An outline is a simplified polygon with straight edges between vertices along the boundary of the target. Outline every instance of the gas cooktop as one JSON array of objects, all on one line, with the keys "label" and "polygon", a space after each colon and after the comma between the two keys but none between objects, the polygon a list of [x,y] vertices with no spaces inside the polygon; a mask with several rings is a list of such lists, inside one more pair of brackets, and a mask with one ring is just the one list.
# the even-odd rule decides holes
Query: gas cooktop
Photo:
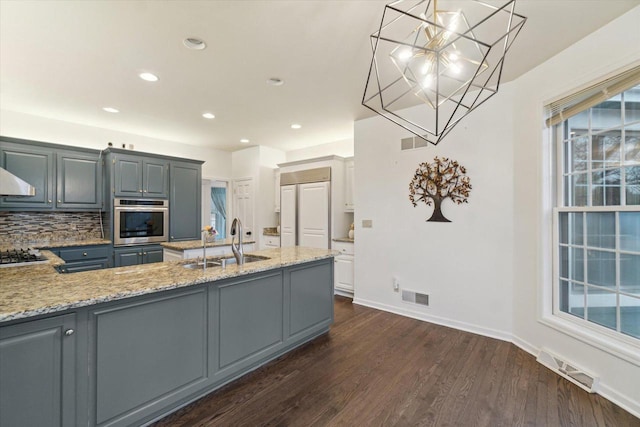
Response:
[{"label": "gas cooktop", "polygon": [[0,251],[0,268],[7,267],[11,267],[46,263],[48,260],[36,249],[27,248],[29,249],[11,249]]}]

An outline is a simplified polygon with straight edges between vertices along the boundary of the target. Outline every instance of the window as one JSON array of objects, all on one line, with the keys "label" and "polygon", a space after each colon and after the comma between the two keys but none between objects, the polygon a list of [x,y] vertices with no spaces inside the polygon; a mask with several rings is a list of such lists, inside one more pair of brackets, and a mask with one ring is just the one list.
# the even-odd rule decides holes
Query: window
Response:
[{"label": "window", "polygon": [[[547,122],[553,126],[554,144],[556,152],[556,182],[557,194],[554,215],[555,236],[554,297],[554,314],[571,320],[624,340],[640,343],[640,83],[640,71],[636,68],[632,72],[601,84],[578,96],[552,106],[557,110]],[[620,89],[612,92],[612,86]]]}]

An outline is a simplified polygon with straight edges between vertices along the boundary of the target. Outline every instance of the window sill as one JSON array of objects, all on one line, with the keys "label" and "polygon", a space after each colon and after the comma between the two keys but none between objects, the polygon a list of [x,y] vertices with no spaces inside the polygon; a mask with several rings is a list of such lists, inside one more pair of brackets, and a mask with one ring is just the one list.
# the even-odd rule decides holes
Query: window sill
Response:
[{"label": "window sill", "polygon": [[640,367],[640,347],[620,341],[606,335],[577,324],[554,315],[546,314],[539,319],[539,322],[560,332],[605,352],[634,365]]}]

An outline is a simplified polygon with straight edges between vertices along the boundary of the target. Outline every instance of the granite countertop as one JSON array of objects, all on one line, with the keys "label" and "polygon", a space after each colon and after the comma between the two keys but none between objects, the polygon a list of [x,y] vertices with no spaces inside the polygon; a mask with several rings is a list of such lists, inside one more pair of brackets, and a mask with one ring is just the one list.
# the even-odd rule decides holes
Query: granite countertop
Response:
[{"label": "granite countertop", "polygon": [[70,240],[56,240],[40,241],[28,242],[4,243],[0,245],[0,250],[3,250],[19,248],[28,248],[45,249],[80,246],[101,245],[107,245],[111,244],[111,240],[96,238],[92,239]]},{"label": "granite countertop", "polygon": [[263,228],[263,235],[266,236],[273,236],[278,237],[280,236],[280,232],[278,231],[278,227],[267,227]]},{"label": "granite countertop", "polygon": [[[202,248],[202,240],[189,240],[191,241],[169,242],[165,242],[159,244],[168,249],[179,251],[182,251],[190,249],[197,249]],[[210,242],[207,242],[206,246],[209,247],[230,246],[232,241],[231,237],[226,239],[214,240]],[[243,238],[243,244],[253,244],[256,242],[250,239],[245,241]]]},{"label": "granite countertop", "polygon": [[354,243],[354,238],[344,237],[339,237],[341,238],[337,238],[331,239],[336,242]]},{"label": "granite countertop", "polygon": [[335,251],[298,247],[269,249],[253,252],[251,254],[266,256],[268,260],[253,262],[240,266],[232,264],[223,269],[219,267],[210,267],[206,271],[184,268],[181,266],[194,260],[175,261],[106,269],[66,274],[58,273],[53,267],[64,262],[47,250],[42,252],[50,259],[50,263],[20,267],[0,268],[0,323],[40,315],[59,312],[70,309],[166,290],[190,286],[321,259],[329,258],[335,255]]}]

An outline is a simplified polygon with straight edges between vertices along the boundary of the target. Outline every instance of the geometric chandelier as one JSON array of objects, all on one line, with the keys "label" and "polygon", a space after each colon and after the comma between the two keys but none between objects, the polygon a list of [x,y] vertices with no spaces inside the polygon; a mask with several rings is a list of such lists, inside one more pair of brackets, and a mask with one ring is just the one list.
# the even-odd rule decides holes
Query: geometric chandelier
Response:
[{"label": "geometric chandelier", "polygon": [[500,8],[478,1],[446,2],[452,7],[448,10],[438,8],[437,0],[401,0],[386,5],[379,29],[371,37],[373,54],[362,103],[366,107],[399,125],[419,137],[435,145],[450,132],[460,120],[492,96],[498,91],[505,55],[526,21],[526,17],[514,13],[515,0],[509,1]]}]

